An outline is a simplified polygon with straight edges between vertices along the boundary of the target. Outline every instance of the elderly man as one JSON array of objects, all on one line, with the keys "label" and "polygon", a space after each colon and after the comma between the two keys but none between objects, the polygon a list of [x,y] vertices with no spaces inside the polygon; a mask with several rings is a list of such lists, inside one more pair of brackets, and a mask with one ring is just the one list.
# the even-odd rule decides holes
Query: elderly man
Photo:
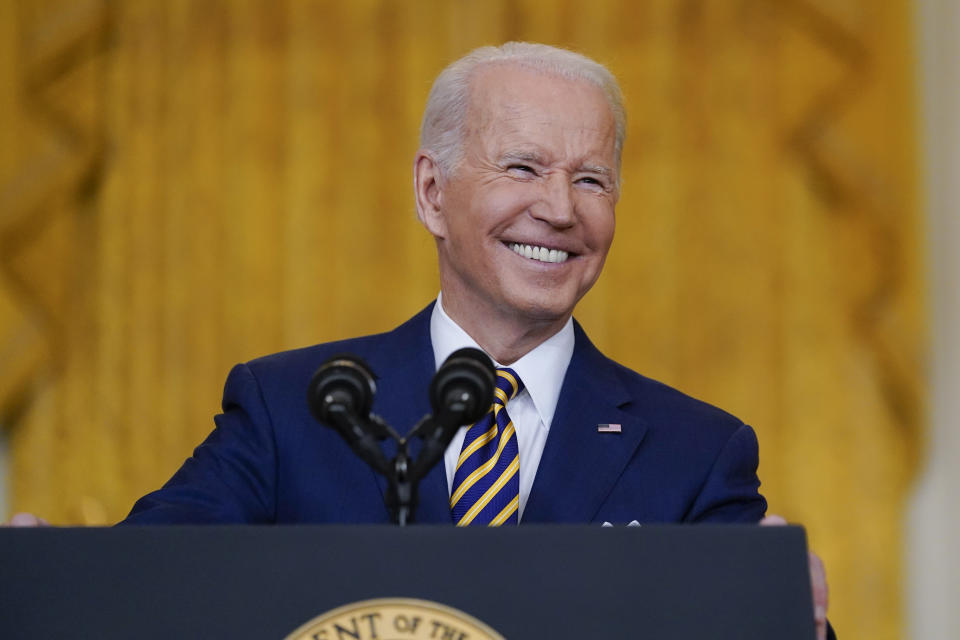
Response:
[{"label": "elderly man", "polygon": [[[309,413],[303,395],[312,372],[333,354],[350,353],[362,357],[377,375],[379,391],[372,410],[403,430],[429,411],[427,384],[438,366],[458,347],[478,346],[497,363],[499,392],[490,413],[471,427],[462,427],[446,451],[444,461],[422,479],[417,521],[465,525],[540,522],[757,522],[763,518],[767,504],[758,491],[756,437],[751,429],[732,416],[627,369],[601,355],[572,317],[573,308],[599,277],[613,238],[625,118],[617,82],[604,67],[578,54],[542,45],[512,43],[475,50],[443,71],[432,88],[423,121],[420,149],[413,164],[417,216],[436,241],[442,293],[434,303],[392,332],[273,355],[236,367],[229,376],[216,429],[163,488],[137,501],[126,523],[221,522],[388,522],[383,480],[358,460],[334,431],[319,427]],[[820,565],[813,566],[819,633],[823,634],[826,601]]]}]

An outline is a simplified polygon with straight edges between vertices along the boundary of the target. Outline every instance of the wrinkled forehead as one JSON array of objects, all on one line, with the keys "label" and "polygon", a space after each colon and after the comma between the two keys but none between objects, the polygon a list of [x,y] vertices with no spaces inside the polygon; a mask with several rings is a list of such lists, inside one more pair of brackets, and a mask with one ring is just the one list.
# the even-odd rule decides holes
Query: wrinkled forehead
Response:
[{"label": "wrinkled forehead", "polygon": [[482,65],[475,70],[470,79],[466,114],[467,126],[476,126],[476,119],[495,117],[521,109],[541,108],[546,110],[575,98],[591,97],[593,106],[590,113],[584,113],[585,118],[609,118],[610,122],[614,121],[613,112],[601,88],[588,79],[565,75],[532,67],[513,61],[506,62],[498,61]]},{"label": "wrinkled forehead", "polygon": [[592,156],[614,154],[616,127],[613,112],[602,90],[589,80],[568,77],[512,64],[492,63],[478,70],[471,80],[469,102],[463,127],[466,146],[472,148],[528,143],[535,146],[538,141],[548,144],[573,145],[578,153]]}]

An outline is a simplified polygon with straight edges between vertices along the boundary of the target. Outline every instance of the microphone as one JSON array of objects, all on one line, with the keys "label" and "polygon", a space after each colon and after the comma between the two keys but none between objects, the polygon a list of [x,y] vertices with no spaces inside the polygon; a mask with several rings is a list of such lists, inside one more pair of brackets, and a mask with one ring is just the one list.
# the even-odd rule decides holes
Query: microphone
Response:
[{"label": "microphone", "polygon": [[349,355],[336,355],[325,362],[314,374],[308,388],[308,403],[315,418],[321,422],[337,427],[334,418],[340,411],[346,411],[358,416],[369,416],[376,388],[372,372],[361,360]]},{"label": "microphone", "polygon": [[492,403],[496,376],[495,370],[489,357],[479,349],[468,347],[453,352],[443,363],[433,378],[430,388],[430,399],[437,422],[454,431],[462,425],[473,423],[486,413]]},{"label": "microphone", "polygon": [[349,355],[338,355],[331,358],[318,368],[312,378],[307,391],[307,400],[312,413],[317,420],[335,429],[360,456],[378,471],[386,474],[390,466],[378,444],[386,435],[381,424],[370,416],[376,386],[373,375],[368,366],[360,359]]},{"label": "microphone", "polygon": [[414,477],[421,477],[438,462],[459,427],[476,421],[486,414],[493,401],[496,373],[490,358],[481,350],[474,348],[462,348],[451,354],[439,368],[431,383],[429,393],[434,414],[433,419],[425,421],[419,429],[423,442],[423,447],[411,470]]}]

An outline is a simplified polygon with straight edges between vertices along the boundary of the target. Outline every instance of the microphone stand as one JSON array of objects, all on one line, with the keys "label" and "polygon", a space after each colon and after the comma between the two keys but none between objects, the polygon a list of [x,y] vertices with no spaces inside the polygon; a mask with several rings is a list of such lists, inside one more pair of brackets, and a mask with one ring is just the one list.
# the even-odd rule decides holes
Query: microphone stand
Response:
[{"label": "microphone stand", "polygon": [[370,416],[384,425],[385,431],[397,442],[397,454],[390,463],[390,472],[386,474],[388,485],[385,501],[395,523],[400,526],[406,526],[414,521],[414,515],[417,504],[417,488],[420,477],[412,474],[413,467],[408,444],[408,438],[416,432],[416,426],[408,437],[403,437],[377,416]]},{"label": "microphone stand", "polygon": [[[433,439],[424,438],[424,446],[416,460],[411,457],[409,450],[409,439],[420,434],[428,435],[430,431],[439,434],[433,416],[429,414],[422,418],[406,437],[402,437],[394,430],[384,423],[387,432],[397,441],[398,453],[391,462],[391,473],[386,474],[388,485],[386,501],[395,523],[402,527],[413,522],[415,510],[418,503],[417,489],[420,481],[439,459],[456,430],[450,431],[444,442],[437,442]],[[380,417],[372,416],[378,421]]]},{"label": "microphone stand", "polygon": [[[375,470],[385,477],[388,484],[385,501],[394,523],[400,526],[406,526],[413,523],[415,511],[418,501],[417,490],[419,482],[440,456],[433,455],[438,445],[428,446],[425,443],[424,452],[414,461],[409,450],[409,439],[435,424],[433,418],[430,414],[423,417],[405,438],[378,416],[371,413],[369,429],[358,428],[355,432],[380,433],[382,438],[389,436],[397,443],[397,453],[389,462],[377,445],[375,452],[371,447],[371,438],[358,438],[348,441],[353,450]],[[359,421],[355,415],[346,419],[353,426],[359,427]],[[446,443],[440,449],[441,456]],[[347,412],[337,415],[345,417]]]}]

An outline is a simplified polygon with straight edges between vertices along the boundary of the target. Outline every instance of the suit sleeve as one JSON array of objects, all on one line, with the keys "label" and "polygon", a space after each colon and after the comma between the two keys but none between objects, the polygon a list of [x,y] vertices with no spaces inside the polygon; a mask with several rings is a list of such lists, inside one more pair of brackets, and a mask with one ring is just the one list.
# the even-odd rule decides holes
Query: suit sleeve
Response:
[{"label": "suit sleeve", "polygon": [[695,500],[684,518],[684,522],[757,522],[765,515],[767,503],[759,491],[760,482],[757,476],[758,460],[758,441],[752,428],[742,424],[722,447]]},{"label": "suit sleeve", "polygon": [[269,523],[275,521],[276,489],[276,450],[273,425],[256,378],[247,365],[236,365],[229,375],[225,387],[221,413],[215,417],[215,429],[162,488],[147,495],[137,501],[128,517],[119,524]]}]

